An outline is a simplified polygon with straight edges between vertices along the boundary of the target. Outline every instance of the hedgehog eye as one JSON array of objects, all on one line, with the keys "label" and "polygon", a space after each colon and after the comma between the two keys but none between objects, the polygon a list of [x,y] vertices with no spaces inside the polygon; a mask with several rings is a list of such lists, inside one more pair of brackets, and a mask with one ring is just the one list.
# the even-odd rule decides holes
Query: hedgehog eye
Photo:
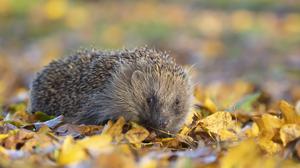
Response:
[{"label": "hedgehog eye", "polygon": [[180,102],[178,98],[176,98],[175,103],[175,105],[179,105]]},{"label": "hedgehog eye", "polygon": [[146,100],[148,105],[152,105],[154,102],[154,98],[155,100],[154,96],[150,96],[152,97],[148,97],[147,100]]},{"label": "hedgehog eye", "polygon": [[181,110],[180,106],[180,102],[179,98],[176,98],[175,102],[174,103],[174,108],[173,106],[175,114],[178,115],[180,114]]}]

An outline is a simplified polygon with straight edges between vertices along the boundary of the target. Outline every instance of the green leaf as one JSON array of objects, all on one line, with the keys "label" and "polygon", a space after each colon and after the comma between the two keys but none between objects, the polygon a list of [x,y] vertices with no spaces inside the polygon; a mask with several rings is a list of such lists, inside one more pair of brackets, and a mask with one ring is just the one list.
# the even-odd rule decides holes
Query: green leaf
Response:
[{"label": "green leaf", "polygon": [[249,94],[244,97],[230,108],[226,111],[228,111],[232,112],[237,110],[250,111],[252,110],[252,106],[255,101],[259,98],[261,94],[260,92],[256,92],[256,93]]},{"label": "green leaf", "polygon": [[42,112],[35,112],[34,115],[36,119],[42,122],[50,120],[56,117],[53,116],[50,116]]},{"label": "green leaf", "polygon": [[17,103],[19,104],[14,104],[9,107],[10,108],[10,112],[13,113],[17,112],[18,111],[26,111],[26,104],[24,103]]}]

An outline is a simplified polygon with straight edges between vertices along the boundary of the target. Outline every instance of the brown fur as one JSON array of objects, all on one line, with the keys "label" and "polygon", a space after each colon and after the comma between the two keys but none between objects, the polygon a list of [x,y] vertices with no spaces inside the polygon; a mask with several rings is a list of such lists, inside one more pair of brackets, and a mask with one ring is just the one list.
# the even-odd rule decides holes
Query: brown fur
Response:
[{"label": "brown fur", "polygon": [[139,122],[145,126],[165,131],[176,132],[181,127],[190,107],[190,100],[192,95],[189,76],[182,67],[176,64],[173,59],[165,53],[146,48],[137,48],[137,49],[114,52],[103,52],[94,50],[90,51],[87,50],[51,63],[40,72],[32,82],[30,100],[28,111],[31,112],[42,111],[52,115],[58,115],[63,114],[68,122],[88,124],[101,124],[110,119],[114,120],[121,116],[125,117],[126,120]]}]

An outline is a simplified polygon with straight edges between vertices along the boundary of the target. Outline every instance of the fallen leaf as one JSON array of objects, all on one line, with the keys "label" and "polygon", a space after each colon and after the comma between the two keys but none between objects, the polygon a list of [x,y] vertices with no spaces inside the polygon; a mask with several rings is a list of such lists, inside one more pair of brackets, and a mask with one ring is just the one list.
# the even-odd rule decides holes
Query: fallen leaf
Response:
[{"label": "fallen leaf", "polygon": [[53,116],[50,116],[42,112],[35,112],[33,116],[35,118],[33,119],[37,121],[44,122],[50,120],[54,118]]},{"label": "fallen leaf", "polygon": [[105,167],[116,168],[136,168],[137,166],[135,162],[134,157],[128,155],[119,150],[116,150],[110,153],[104,153],[100,155],[96,159],[95,164],[94,162],[94,167],[100,167],[107,168]]},{"label": "fallen leaf", "polygon": [[[225,112],[219,111],[221,112],[217,112],[201,120],[200,119],[201,126],[208,130],[210,132],[214,133],[218,135],[223,139],[221,140],[233,139],[231,138],[236,139],[235,134],[232,130],[236,130],[237,129],[235,121],[233,120],[231,115],[229,112]],[[230,130],[232,131],[229,131]]]},{"label": "fallen leaf", "polygon": [[46,125],[50,128],[54,128],[63,122],[63,116],[61,115],[57,117],[50,120],[44,122],[40,122],[34,123],[34,125],[37,130],[39,129],[44,125]]},{"label": "fallen leaf", "polygon": [[227,153],[221,158],[220,163],[220,167],[225,168],[231,168],[235,167],[240,168],[245,168],[270,167],[274,167],[276,162],[271,158],[264,157],[266,158],[261,157],[261,152],[258,146],[253,139],[249,139],[242,142],[237,146],[229,149]]},{"label": "fallen leaf", "polygon": [[88,157],[88,156],[83,147],[79,145],[76,144],[72,136],[67,136],[64,141],[57,159],[58,164],[63,165],[65,165],[77,163],[87,159]]},{"label": "fallen leaf", "polygon": [[213,101],[209,98],[207,97],[204,102],[204,106],[206,107],[213,113],[217,111],[217,107]]},{"label": "fallen leaf", "polygon": [[110,122],[107,123],[106,127],[104,127],[102,134],[107,134],[113,137],[116,142],[120,142],[124,137],[124,135],[122,133],[123,127],[125,124],[126,123],[124,118],[122,117],[121,117],[113,124]]},{"label": "fallen leaf", "polygon": [[19,130],[10,132],[10,136],[6,138],[5,139],[3,142],[3,146],[8,149],[20,149],[28,140],[33,138],[34,137],[34,133],[30,131],[22,129]]},{"label": "fallen leaf", "polygon": [[196,148],[197,146],[197,142],[193,140],[193,138],[187,135],[177,134],[175,138],[177,140],[180,142],[182,142],[188,145],[190,146],[188,147]]},{"label": "fallen leaf", "polygon": [[79,127],[78,125],[70,124],[64,124],[58,127],[54,130],[57,135],[61,136],[65,136],[69,135],[75,138],[77,138],[81,136],[82,136],[82,132],[81,132]]},{"label": "fallen leaf", "polygon": [[132,127],[129,131],[126,132],[125,137],[129,142],[134,144],[139,143],[146,139],[149,135],[150,134],[148,130],[141,126],[133,122],[131,123]]},{"label": "fallen leaf", "polygon": [[253,122],[250,128],[245,130],[245,132],[246,136],[250,138],[257,137],[259,135],[259,131],[260,131],[258,126],[257,123]]},{"label": "fallen leaf", "polygon": [[259,128],[260,132],[260,136],[264,138],[265,139],[271,139],[276,135],[280,128],[283,124],[283,121],[277,117],[270,114],[264,114],[260,117],[262,118],[255,118],[255,122],[256,122]]},{"label": "fallen leaf", "polygon": [[221,129],[219,132],[221,142],[222,141],[230,140],[234,141],[238,140],[238,138],[237,136],[234,132],[230,131],[226,130],[228,129]]},{"label": "fallen leaf", "polygon": [[158,161],[150,158],[145,157],[141,159],[139,163],[139,166],[137,167],[146,168],[157,168],[158,166]]},{"label": "fallen leaf", "polygon": [[283,116],[285,120],[286,123],[291,123],[300,124],[300,117],[296,112],[294,107],[285,101],[283,99],[281,102],[280,100],[279,106],[280,110],[283,114]]},{"label": "fallen leaf", "polygon": [[228,111],[233,111],[240,110],[240,109],[244,111],[250,112],[252,110],[252,106],[255,101],[260,97],[261,93],[255,93],[247,95],[244,97],[229,109]]},{"label": "fallen leaf", "polygon": [[10,135],[6,134],[0,134],[0,142],[4,139],[8,137]]},{"label": "fallen leaf", "polygon": [[286,124],[282,126],[280,130],[280,137],[282,141],[284,146],[288,143],[300,137],[300,125],[294,124]]},{"label": "fallen leaf", "polygon": [[87,149],[91,155],[92,154],[97,155],[100,151],[104,151],[105,148],[110,147],[111,147],[110,145],[112,141],[112,137],[109,135],[107,135],[103,134],[105,135],[96,135],[84,138],[84,139],[77,141],[76,145],[78,145],[85,149]]},{"label": "fallen leaf", "polygon": [[89,136],[93,135],[100,134],[103,128],[103,126],[95,125],[80,125],[70,124],[66,123],[66,124],[61,125],[56,128],[55,129],[54,131],[57,135],[62,136],[70,135],[74,137],[75,138],[83,137],[85,136]]},{"label": "fallen leaf", "polygon": [[276,143],[271,140],[264,138],[260,138],[258,141],[258,143],[261,149],[265,151],[270,154],[274,154],[279,152],[283,149],[281,145],[277,143]]}]

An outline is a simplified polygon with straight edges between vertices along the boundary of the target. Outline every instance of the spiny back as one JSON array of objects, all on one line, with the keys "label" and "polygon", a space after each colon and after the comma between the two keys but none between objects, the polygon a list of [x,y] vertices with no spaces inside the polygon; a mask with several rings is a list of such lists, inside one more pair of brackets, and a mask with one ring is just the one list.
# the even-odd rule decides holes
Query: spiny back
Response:
[{"label": "spiny back", "polygon": [[82,101],[85,101],[90,94],[96,92],[100,92],[104,89],[105,83],[109,82],[113,74],[120,69],[120,66],[130,64],[133,66],[143,66],[141,68],[147,67],[144,65],[155,65],[158,69],[156,70],[164,69],[177,75],[186,75],[175,62],[168,54],[144,47],[145,48],[138,48],[131,50],[126,50],[112,52],[108,52],[95,50],[88,50],[80,51],[73,55],[59,60],[53,61],[40,72],[38,73],[31,86],[31,97],[28,111],[31,112],[42,111],[52,115],[64,114],[74,116],[68,112],[70,111],[75,114],[77,109],[81,108]]}]

